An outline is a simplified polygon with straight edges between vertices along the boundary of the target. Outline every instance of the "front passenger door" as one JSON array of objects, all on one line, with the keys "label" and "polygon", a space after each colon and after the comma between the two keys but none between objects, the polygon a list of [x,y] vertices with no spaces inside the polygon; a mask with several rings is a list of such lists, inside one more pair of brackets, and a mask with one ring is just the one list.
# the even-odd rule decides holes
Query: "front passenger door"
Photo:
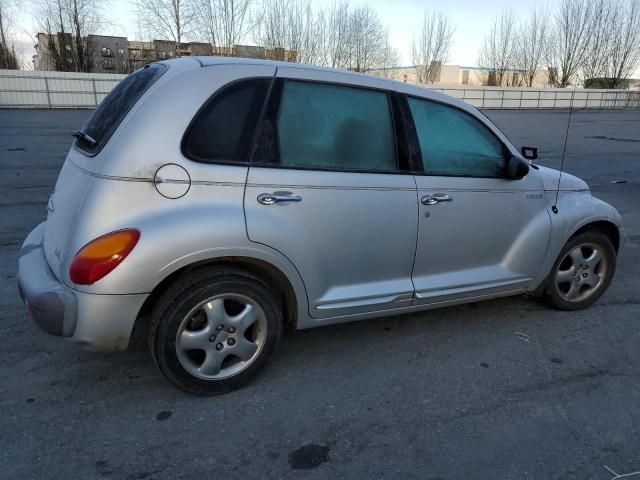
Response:
[{"label": "front passenger door", "polygon": [[492,130],[487,122],[467,111],[447,104],[416,97],[408,97],[408,106],[414,121],[424,172],[416,177],[420,212],[418,242],[413,277],[416,290],[415,304],[444,303],[524,291],[529,288],[544,258],[549,238],[551,225],[541,179],[533,168],[525,178],[514,180],[505,177],[507,147]]}]

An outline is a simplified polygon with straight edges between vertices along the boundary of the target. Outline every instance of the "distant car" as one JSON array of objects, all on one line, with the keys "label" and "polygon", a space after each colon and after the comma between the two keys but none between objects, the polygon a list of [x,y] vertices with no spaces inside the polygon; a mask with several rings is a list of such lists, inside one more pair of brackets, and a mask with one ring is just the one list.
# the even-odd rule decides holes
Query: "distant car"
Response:
[{"label": "distant car", "polygon": [[624,237],[620,215],[613,207],[591,196],[585,181],[531,164],[485,116],[464,102],[423,88],[359,74],[285,63],[208,57],[191,57],[148,65],[126,78],[104,99],[81,131],[68,155],[48,206],[48,218],[25,239],[19,262],[19,291],[39,328],[94,350],[126,350],[134,328],[148,331],[150,350],[161,372],[177,387],[195,394],[218,394],[244,385],[272,355],[285,328],[302,329],[531,292],[543,294],[554,307],[565,310],[583,309],[598,299],[610,284]]}]

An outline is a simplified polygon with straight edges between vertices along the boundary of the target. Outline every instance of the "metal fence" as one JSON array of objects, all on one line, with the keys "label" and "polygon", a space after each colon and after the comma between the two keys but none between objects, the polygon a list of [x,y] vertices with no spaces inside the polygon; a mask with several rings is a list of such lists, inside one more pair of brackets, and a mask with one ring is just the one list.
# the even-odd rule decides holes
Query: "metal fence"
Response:
[{"label": "metal fence", "polygon": [[[24,71],[0,70],[0,108],[94,108],[115,85],[127,75],[116,74],[95,74],[56,72]],[[564,109],[572,106],[576,108],[611,109],[640,109],[640,91],[580,89],[552,89],[449,86],[433,85],[431,89],[459,98],[479,108],[514,109]]]},{"label": "metal fence", "polygon": [[479,108],[488,109],[564,109],[572,107],[582,109],[586,108],[597,109],[640,109],[640,91],[588,89],[559,89],[555,88],[541,89],[518,87],[503,88],[499,87],[473,87],[469,86],[441,87],[434,86],[432,89],[463,100]]},{"label": "metal fence", "polygon": [[0,70],[0,107],[5,108],[94,108],[111,90],[126,75],[110,74],[95,74],[68,72],[53,72]]}]

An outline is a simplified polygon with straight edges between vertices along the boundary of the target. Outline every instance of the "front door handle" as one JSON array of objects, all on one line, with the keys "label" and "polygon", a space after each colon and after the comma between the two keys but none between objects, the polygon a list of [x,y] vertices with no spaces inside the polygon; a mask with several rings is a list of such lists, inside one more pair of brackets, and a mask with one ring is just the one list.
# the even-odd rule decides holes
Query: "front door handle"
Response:
[{"label": "front door handle", "polygon": [[433,195],[426,195],[421,198],[421,203],[424,205],[433,205],[444,202],[450,202],[454,199],[449,195],[443,194],[435,194]]},{"label": "front door handle", "polygon": [[302,197],[297,195],[293,195],[288,193],[263,193],[257,196],[257,200],[260,204],[265,205],[272,205],[278,203],[294,202],[298,202],[302,201]]}]

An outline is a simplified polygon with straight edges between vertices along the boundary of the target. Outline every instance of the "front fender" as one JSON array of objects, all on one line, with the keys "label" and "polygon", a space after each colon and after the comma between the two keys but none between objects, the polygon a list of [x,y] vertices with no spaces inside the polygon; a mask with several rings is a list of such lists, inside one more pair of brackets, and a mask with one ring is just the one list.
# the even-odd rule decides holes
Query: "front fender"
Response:
[{"label": "front fender", "polygon": [[[605,221],[614,225],[618,230],[620,238],[619,248],[624,244],[624,233],[622,219],[618,211],[611,205],[593,196],[588,191],[570,192],[560,192],[558,196],[558,202],[554,202],[555,198],[555,191],[552,196],[547,193],[552,226],[551,236],[544,262],[538,276],[533,284],[536,288],[546,279],[566,242],[578,231],[584,227],[594,222]],[[559,211],[556,215],[550,211],[554,203]]]}]

